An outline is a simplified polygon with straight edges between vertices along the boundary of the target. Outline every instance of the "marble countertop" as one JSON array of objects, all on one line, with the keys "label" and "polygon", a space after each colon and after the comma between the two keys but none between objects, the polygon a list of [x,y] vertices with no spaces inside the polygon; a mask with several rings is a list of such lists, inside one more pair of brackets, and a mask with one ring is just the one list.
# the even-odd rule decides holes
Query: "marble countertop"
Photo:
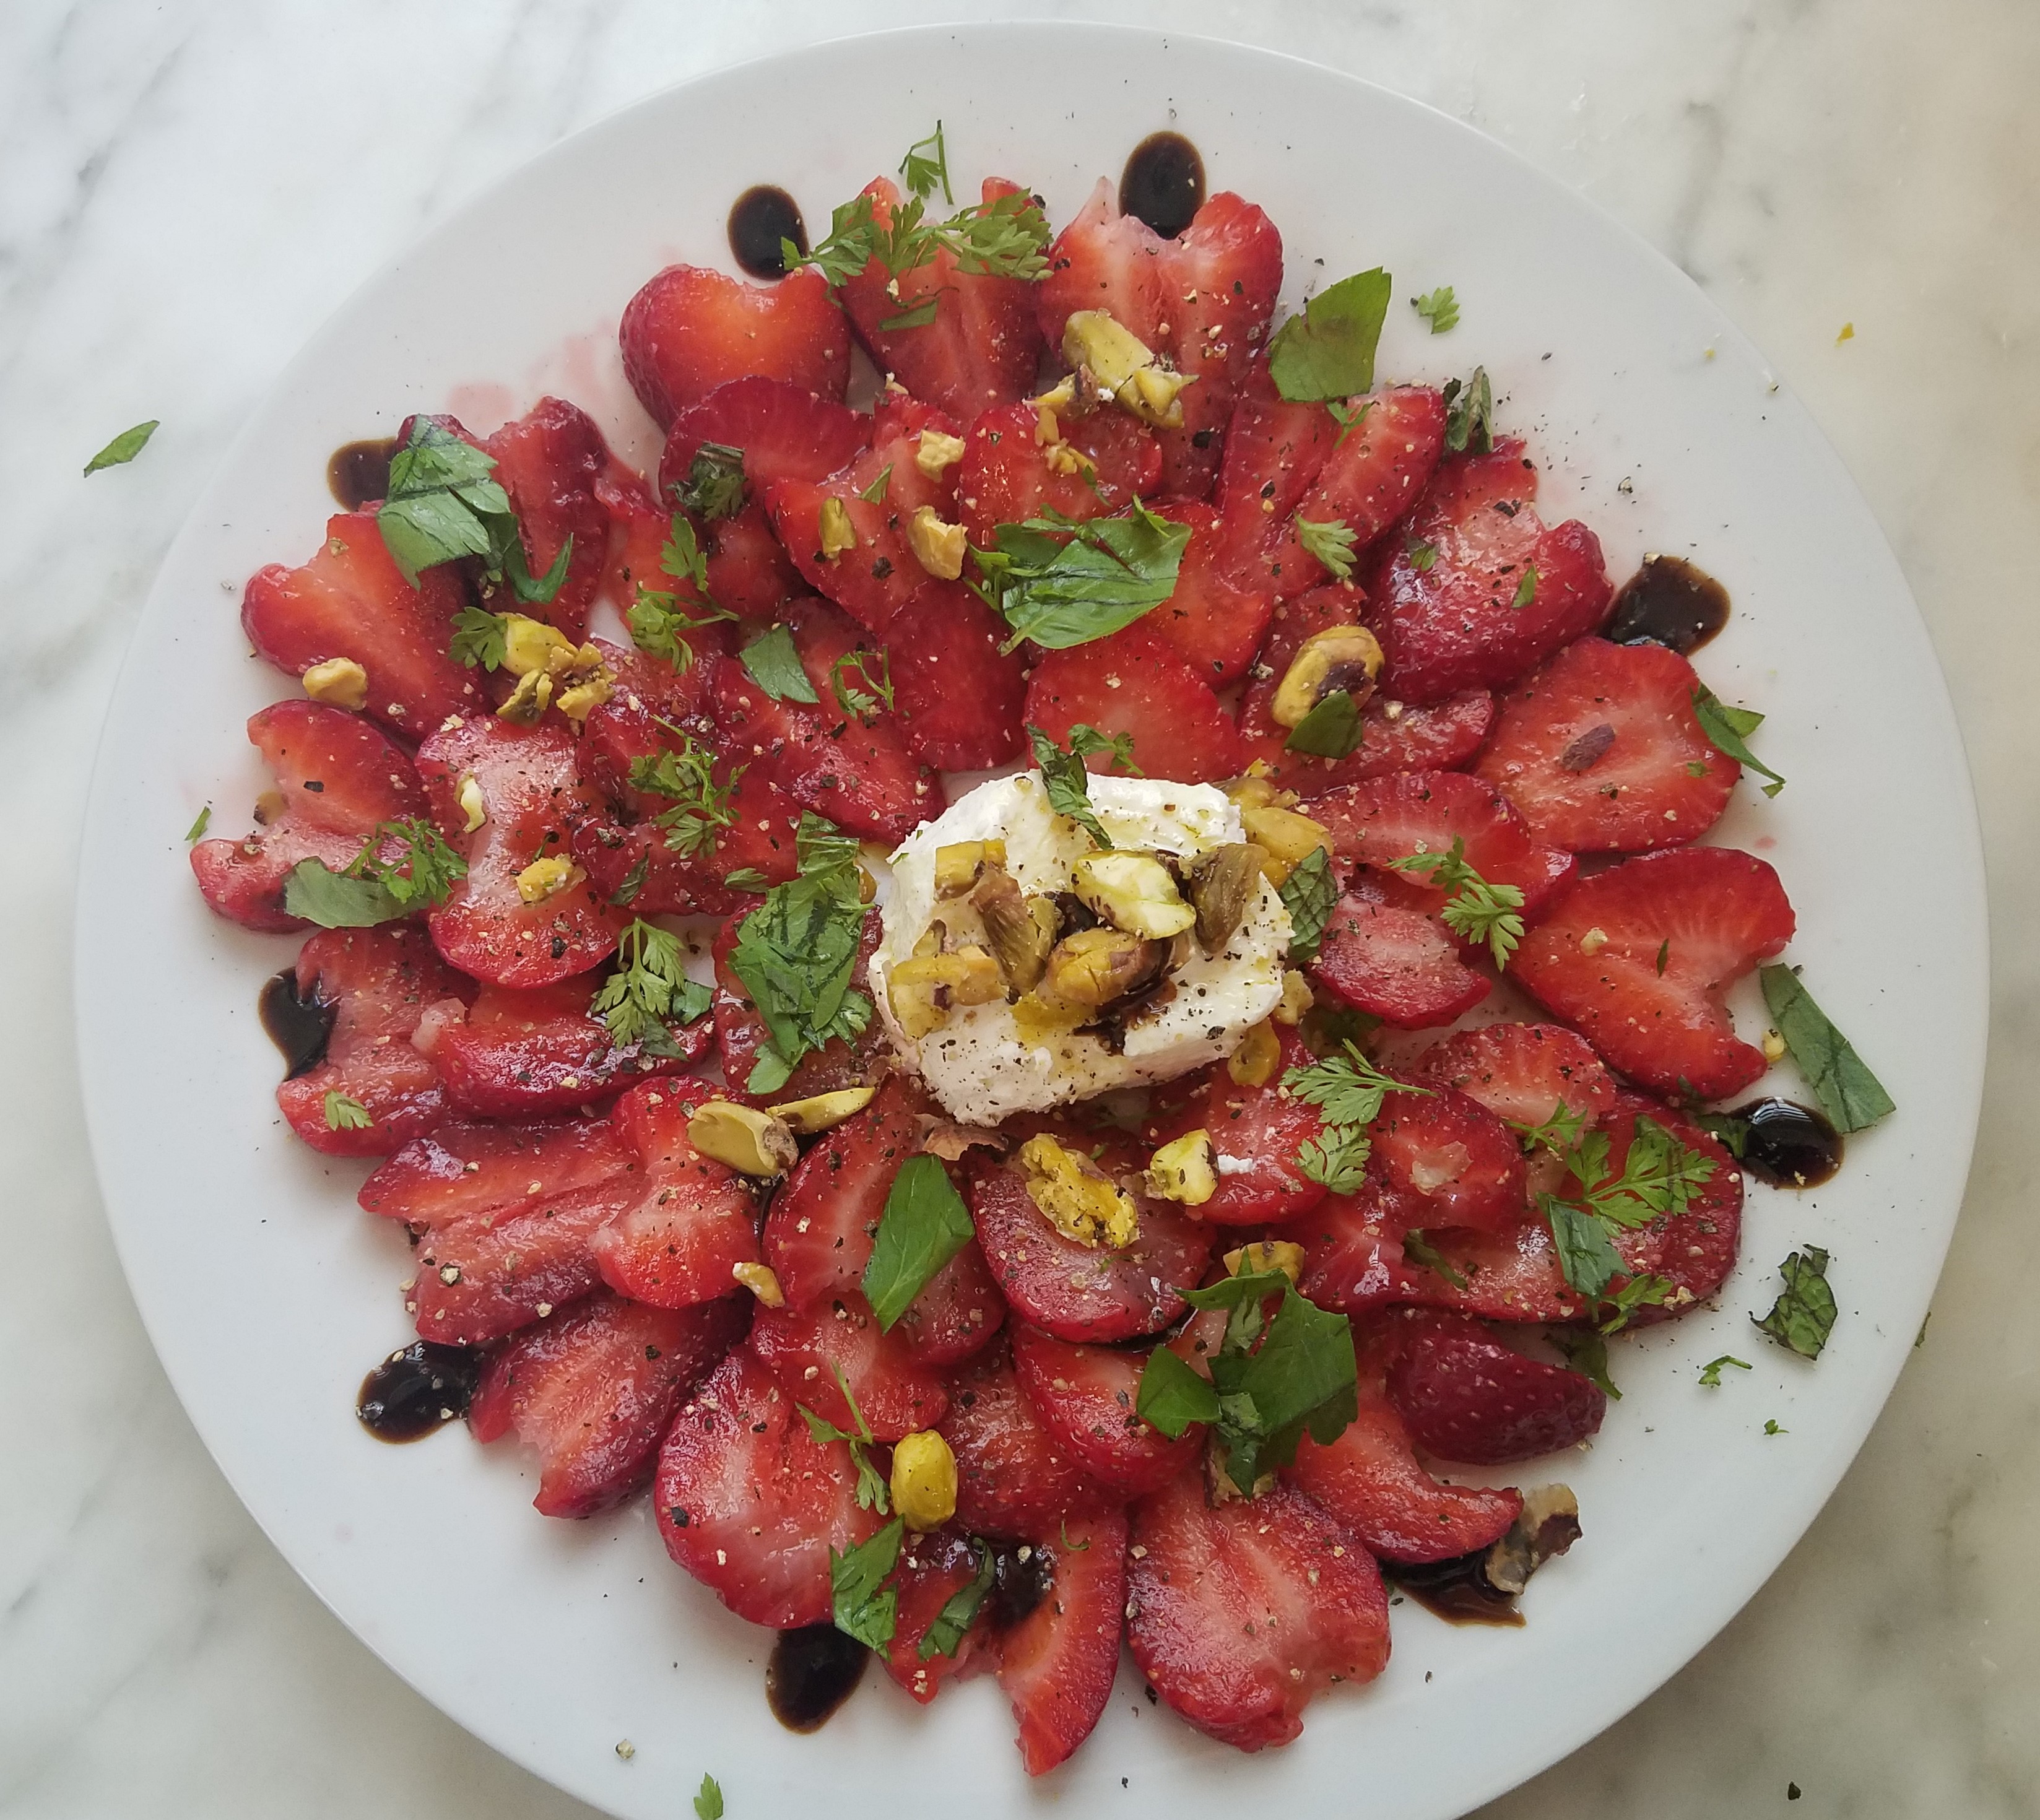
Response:
[{"label": "marble countertop", "polygon": [[[558,1820],[592,1813],[500,1758],[409,1692],[319,1605],[251,1523],[193,1435],[158,1367],[116,1265],[85,1145],[70,1026],[72,884],[86,786],[104,704],[150,575],[214,461],[279,367],[342,294],[464,196],[565,133],[658,86],[796,40],[935,18],[1012,16],[1013,6],[881,0],[529,0],[520,8],[424,8],[394,0],[10,0],[0,21],[0,760],[10,853],[0,919],[10,1040],[0,1045],[1,1222],[13,1264],[0,1289],[0,1815]],[[1528,8],[1509,0],[1102,0],[1020,12],[1109,17],[1252,41],[1353,70],[1467,120],[1591,196],[1683,265],[1768,352],[1856,474],[1910,578],[1948,673],[1977,775],[1997,934],[1992,1065],[1969,1197],[1924,1344],[1835,1499],[1773,1581],[1692,1665],[1599,1740],[1482,1813],[1494,1820],[1651,1812],[1669,1820],[1764,1814],[2008,1817],[2040,1810],[2040,1613],[2023,1527],[2040,1503],[2040,1375],[2020,1284],[2040,1259],[2015,1136],[2040,1110],[2040,967],[2028,889],[2040,885],[2040,778],[2028,682],[2040,669],[2030,564],[2040,541],[2040,240],[2033,215],[2040,185],[2040,13],[2015,0],[1951,0],[1928,22],[1905,0],[1705,0],[1673,10],[1600,0]],[[78,468],[113,432],[150,416],[163,425],[141,462],[82,484]]]}]

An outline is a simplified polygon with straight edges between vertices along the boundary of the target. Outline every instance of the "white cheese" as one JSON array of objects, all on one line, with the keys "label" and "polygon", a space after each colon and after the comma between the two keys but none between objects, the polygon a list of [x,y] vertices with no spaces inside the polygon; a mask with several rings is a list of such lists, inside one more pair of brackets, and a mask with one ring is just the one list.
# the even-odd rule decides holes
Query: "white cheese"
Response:
[{"label": "white cheese", "polygon": [[[903,1064],[919,1074],[950,1116],[963,1124],[991,1125],[1015,1111],[1038,1110],[1121,1088],[1167,1080],[1230,1053],[1280,1002],[1290,920],[1277,893],[1263,880],[1239,928],[1220,954],[1208,958],[1193,942],[1189,957],[1172,972],[1173,994],[1126,1030],[1123,1053],[1114,1055],[1098,1035],[1075,1030],[1031,1041],[1022,1038],[1007,1002],[954,1008],[943,1024],[916,1041],[907,1038],[891,1015],[886,977],[937,919],[945,923],[953,940],[979,939],[976,914],[964,900],[936,903],[934,874],[938,848],[970,840],[1003,840],[1007,870],[1026,894],[1068,890],[1073,863],[1095,849],[1083,829],[1052,811],[1038,774],[1027,773],[982,783],[904,841],[891,858],[891,890],[882,914],[882,939],[870,967],[874,998]],[[1098,775],[1089,780],[1092,807],[1117,845],[1191,859],[1244,837],[1238,808],[1216,786]]]}]

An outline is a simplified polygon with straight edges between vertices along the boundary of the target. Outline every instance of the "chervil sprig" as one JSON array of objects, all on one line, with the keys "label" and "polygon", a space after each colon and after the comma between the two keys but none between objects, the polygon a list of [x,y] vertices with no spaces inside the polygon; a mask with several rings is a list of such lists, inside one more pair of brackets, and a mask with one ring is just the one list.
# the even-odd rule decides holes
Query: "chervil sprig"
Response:
[{"label": "chervil sprig", "polygon": [[1487,943],[1498,969],[1504,968],[1524,935],[1524,893],[1519,886],[1490,884],[1464,859],[1464,840],[1457,837],[1447,853],[1418,853],[1387,862],[1390,869],[1427,876],[1431,884],[1450,894],[1440,914],[1448,928],[1467,941]]},{"label": "chervil sprig", "polygon": [[690,858],[712,857],[721,830],[735,821],[735,812],[730,805],[744,767],[733,767],[719,783],[715,775],[713,754],[683,729],[662,722],[681,740],[679,748],[641,756],[632,760],[629,779],[634,787],[671,799],[674,805],[657,816],[668,848]]},{"label": "chervil sprig", "polygon": [[645,1055],[668,1057],[679,1053],[672,1037],[672,1026],[692,1022],[707,1011],[714,997],[710,988],[687,978],[680,944],[676,935],[639,918],[626,927],[618,940],[616,969],[593,999],[590,1013],[607,1025],[613,1041],[619,1046],[638,1044]]}]

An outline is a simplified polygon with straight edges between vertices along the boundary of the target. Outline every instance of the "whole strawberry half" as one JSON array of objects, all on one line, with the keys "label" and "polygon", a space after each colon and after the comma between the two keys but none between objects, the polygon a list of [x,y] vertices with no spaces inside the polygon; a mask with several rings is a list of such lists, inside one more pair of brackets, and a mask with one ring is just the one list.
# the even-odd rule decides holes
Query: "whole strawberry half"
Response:
[{"label": "whole strawberry half", "polygon": [[768,287],[754,286],[710,268],[676,264],[659,272],[634,295],[624,310],[618,332],[626,375],[647,413],[664,428],[682,411],[727,382],[757,375],[839,400],[849,374],[850,336],[819,272],[803,268]]}]

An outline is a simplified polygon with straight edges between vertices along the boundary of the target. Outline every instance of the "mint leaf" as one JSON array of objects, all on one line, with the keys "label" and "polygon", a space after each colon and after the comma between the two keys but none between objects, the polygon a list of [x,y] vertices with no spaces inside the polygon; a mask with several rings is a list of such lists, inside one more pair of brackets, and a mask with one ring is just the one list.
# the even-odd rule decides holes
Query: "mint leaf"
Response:
[{"label": "mint leaf", "polygon": [[1334,760],[1345,759],[1361,744],[1364,733],[1361,713],[1348,690],[1333,689],[1320,698],[1290,732],[1285,743],[1285,749]]},{"label": "mint leaf", "polygon": [[1628,1268],[1612,1244],[1604,1224],[1589,1210],[1546,1193],[1538,1197],[1538,1204],[1549,1225],[1563,1276],[1570,1286],[1597,1302],[1602,1298],[1612,1280]]},{"label": "mint leaf", "polygon": [[1290,915],[1292,931],[1288,954],[1292,961],[1305,964],[1316,957],[1327,920],[1338,900],[1338,889],[1327,851],[1321,845],[1297,863],[1277,887],[1277,893]]},{"label": "mint leaf", "polygon": [[285,879],[284,902],[285,912],[325,928],[368,927],[400,918],[409,912],[382,881],[334,872],[316,859],[306,859],[294,866]]},{"label": "mint leaf", "polygon": [[972,1217],[941,1161],[931,1155],[912,1156],[902,1165],[889,1192],[861,1285],[883,1332],[891,1331],[928,1281],[976,1236]]},{"label": "mint leaf", "polygon": [[1136,1414],[1169,1440],[1178,1439],[1193,1424],[1217,1422],[1220,1414],[1218,1395],[1210,1383],[1169,1347],[1162,1345],[1151,1354],[1141,1376],[1136,1400]]},{"label": "mint leaf", "polygon": [[1099,847],[1110,848],[1113,843],[1096,816],[1087,794],[1088,771],[1082,758],[1057,746],[1043,730],[1029,723],[1026,727],[1052,810],[1083,826]]},{"label": "mint leaf", "polygon": [[1760,980],[1772,1019],[1836,1131],[1847,1134],[1867,1128],[1895,1110],[1893,1101],[1846,1038],[1826,1016],[1789,965],[1775,964],[1760,969]]},{"label": "mint leaf", "polygon": [[1136,500],[1128,516],[1098,519],[1079,524],[1057,513],[1045,513],[1018,524],[998,525],[992,550],[971,550],[983,581],[972,587],[1013,630],[1004,650],[1030,640],[1047,649],[1065,649],[1096,640],[1121,629],[1170,598],[1174,588],[1190,529],[1150,512]]},{"label": "mint leaf", "polygon": [[1606,1337],[1596,1327],[1554,1327],[1547,1329],[1546,1338],[1566,1359],[1570,1368],[1597,1384],[1612,1400],[1620,1400],[1622,1394],[1609,1375]]},{"label": "mint leaf", "polygon": [[755,681],[772,699],[819,706],[819,699],[796,651],[789,627],[782,624],[775,626],[741,651],[741,661]]},{"label": "mint leaf", "polygon": [[980,1564],[976,1577],[950,1597],[930,1624],[917,1646],[918,1658],[925,1662],[938,1654],[954,1656],[992,1586],[995,1574],[995,1560],[989,1547],[981,1540],[972,1540]]},{"label": "mint leaf", "polygon": [[82,472],[86,477],[101,470],[130,463],[139,455],[159,425],[159,420],[150,420],[132,427],[113,438],[86,463]]},{"label": "mint leaf", "polygon": [[875,1651],[883,1651],[891,1643],[896,1625],[897,1593],[893,1588],[881,1586],[896,1565],[904,1532],[903,1521],[896,1517],[866,1542],[843,1554],[832,1547],[829,1552],[833,1621],[838,1629]]},{"label": "mint leaf", "polygon": [[1695,687],[1691,699],[1696,718],[1709,741],[1718,750],[1741,765],[1772,781],[1761,786],[1764,795],[1775,798],[1785,786],[1786,779],[1754,756],[1746,744],[1746,737],[1761,725],[1765,717],[1760,713],[1724,703],[1703,685]]},{"label": "mint leaf", "polygon": [[1303,313],[1286,321],[1268,343],[1269,372],[1281,397],[1292,402],[1313,402],[1347,398],[1372,390],[1376,348],[1393,289],[1388,272],[1377,267],[1342,280],[1306,303]]},{"label": "mint leaf", "polygon": [[1825,1274],[1831,1259],[1828,1251],[1811,1245],[1791,1253],[1778,1268],[1786,1286],[1766,1316],[1752,1318],[1756,1325],[1783,1345],[1808,1360],[1817,1359],[1828,1342],[1839,1311]]}]

